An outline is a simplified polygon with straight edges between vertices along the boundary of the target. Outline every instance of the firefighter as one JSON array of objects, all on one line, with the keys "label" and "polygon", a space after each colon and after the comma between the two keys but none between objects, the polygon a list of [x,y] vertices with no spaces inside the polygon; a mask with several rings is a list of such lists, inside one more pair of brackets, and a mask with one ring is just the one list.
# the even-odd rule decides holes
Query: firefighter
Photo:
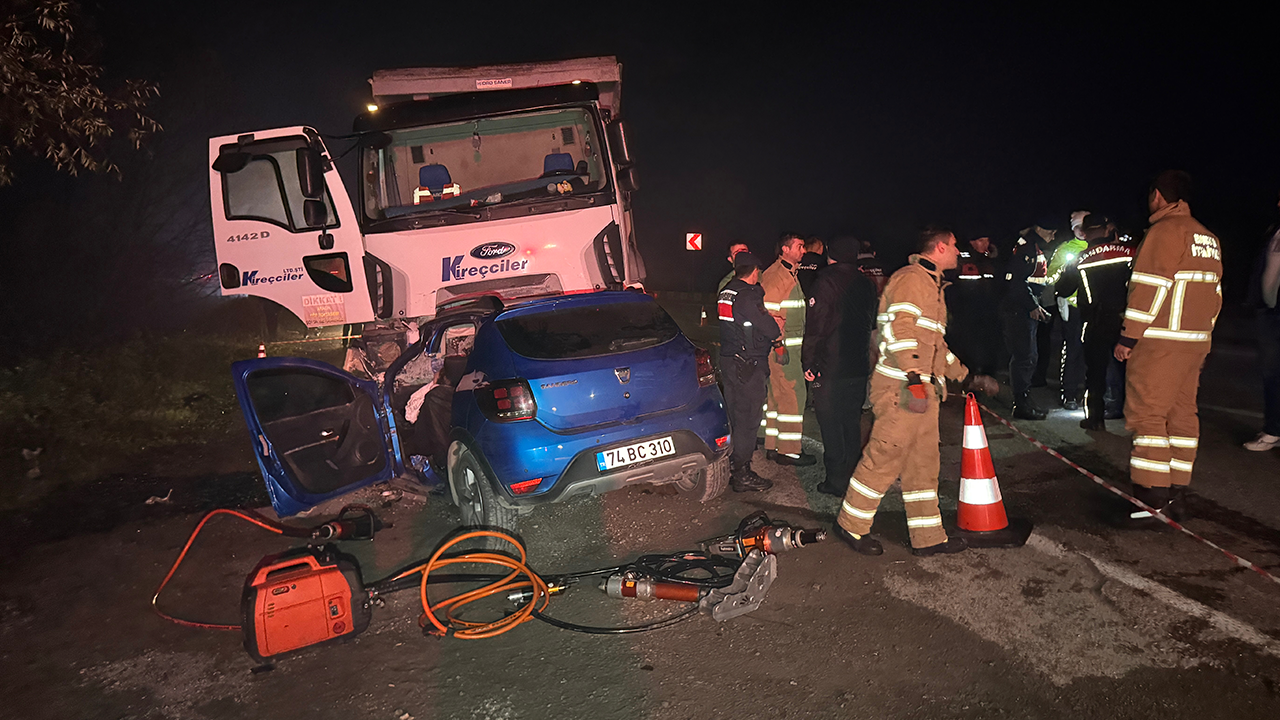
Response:
[{"label": "firefighter", "polygon": [[[1121,330],[1134,254],[1134,249],[1117,241],[1115,227],[1106,216],[1094,213],[1083,219],[1082,230],[1088,247],[1057,283],[1059,294],[1071,294],[1077,297],[1077,307],[1083,326],[1083,347],[1086,366],[1085,403],[1086,416],[1079,426],[1088,430],[1100,431],[1105,429],[1105,420],[1122,416],[1124,365],[1114,358],[1113,351]],[[1108,393],[1112,397],[1110,410],[1107,401]]]},{"label": "firefighter", "polygon": [[994,262],[999,253],[988,237],[973,238],[966,249],[960,251],[954,281],[948,289],[948,305],[954,316],[949,328],[947,340],[950,347],[973,372],[990,375],[996,370],[1001,343],[999,318],[997,312],[998,295],[997,274]]},{"label": "firefighter", "polygon": [[1082,340],[1083,327],[1075,289],[1064,291],[1057,286],[1064,274],[1074,268],[1080,254],[1089,246],[1083,235],[1082,222],[1089,212],[1081,210],[1071,214],[1070,235],[1064,233],[1065,239],[1055,250],[1049,263],[1047,284],[1054,287],[1054,298],[1060,320],[1062,339],[1060,355],[1060,401],[1063,408],[1073,411],[1079,409],[1081,396],[1084,386],[1085,365]]},{"label": "firefighter", "polygon": [[[913,555],[925,556],[963,551],[967,547],[961,538],[949,538],[942,525],[937,492],[940,466],[938,417],[939,403],[946,398],[945,380],[963,381],[969,371],[947,348],[945,340],[946,309],[942,273],[956,266],[958,252],[952,232],[931,226],[921,234],[918,254],[910,256],[908,265],[893,274],[880,299],[877,319],[879,331],[878,358],[872,375],[871,392],[875,421],[868,445],[850,480],[833,532],[861,554],[878,555],[884,551],[879,541],[868,535],[883,493],[900,477]],[[999,388],[993,378],[976,375],[971,384],[991,395]]]},{"label": "firefighter", "polygon": [[[1122,332],[1113,352],[1118,361],[1127,361],[1125,414],[1127,428],[1134,433],[1129,472],[1137,499],[1179,521],[1185,517],[1185,497],[1198,447],[1197,392],[1201,368],[1210,348],[1212,330],[1222,304],[1221,287],[1222,266],[1219,239],[1192,217],[1189,206],[1191,179],[1184,171],[1165,171],[1156,178],[1149,192],[1150,227],[1137,251],[1130,282]],[[1136,527],[1159,525],[1148,512],[1139,510],[1128,515],[1128,525]]]},{"label": "firefighter", "polygon": [[816,463],[816,457],[802,452],[803,410],[806,406],[807,392],[799,362],[790,362],[790,352],[799,350],[803,340],[805,300],[796,276],[799,263],[805,252],[803,237],[788,233],[778,243],[778,259],[761,274],[759,282],[765,293],[765,307],[776,320],[782,334],[782,350],[770,356],[769,390],[765,421],[765,446],[767,458],[782,465],[806,466]]},{"label": "firefighter", "polygon": [[760,275],[759,262],[752,253],[743,249],[734,256],[734,278],[719,292],[717,305],[720,324],[720,363],[726,406],[731,424],[731,489],[736,492],[768,490],[772,485],[771,481],[756,474],[750,467],[760,423],[770,370],[767,359],[773,347],[779,345],[781,335],[778,325],[764,308],[764,294],[758,283]]},{"label": "firefighter", "polygon": [[717,292],[721,291],[735,276],[734,259],[738,253],[748,250],[748,246],[744,243],[733,243],[729,246],[728,253],[728,261],[731,266],[730,270],[720,281],[717,286]]},{"label": "firefighter", "polygon": [[817,274],[806,313],[801,359],[804,376],[811,384],[810,391],[823,440],[825,480],[816,487],[819,492],[843,497],[849,477],[862,456],[861,416],[871,364],[869,355],[871,334],[874,328],[877,304],[876,290],[871,280],[861,273],[856,262],[859,242],[852,238],[838,238],[828,247],[833,263]]},{"label": "firefighter", "polygon": [[1038,354],[1038,329],[1049,320],[1049,315],[1039,303],[1038,296],[1047,278],[1047,265],[1042,248],[1043,237],[1033,227],[1023,231],[1015,244],[1005,277],[1007,288],[1000,306],[1006,346],[1010,353],[1010,379],[1014,395],[1013,412],[1015,418],[1031,420],[1043,420],[1047,414],[1031,400],[1030,395]]}]

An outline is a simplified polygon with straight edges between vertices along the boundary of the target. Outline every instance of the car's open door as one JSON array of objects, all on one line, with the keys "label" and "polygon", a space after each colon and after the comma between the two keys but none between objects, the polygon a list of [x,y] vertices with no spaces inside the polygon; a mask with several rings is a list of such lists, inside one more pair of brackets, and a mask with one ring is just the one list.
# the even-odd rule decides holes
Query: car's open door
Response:
[{"label": "car's open door", "polygon": [[362,380],[329,365],[308,359],[283,357],[240,361],[232,365],[234,384],[274,509],[281,516],[295,515],[329,499],[376,482],[387,480],[404,471],[390,440],[393,419],[387,416],[382,394],[375,382]]},{"label": "car's open door", "polygon": [[366,279],[364,244],[351,201],[319,135],[308,127],[290,127],[211,139],[209,149],[210,192],[214,237],[222,295],[249,294],[272,300],[295,313],[309,328],[374,321],[374,313]]}]

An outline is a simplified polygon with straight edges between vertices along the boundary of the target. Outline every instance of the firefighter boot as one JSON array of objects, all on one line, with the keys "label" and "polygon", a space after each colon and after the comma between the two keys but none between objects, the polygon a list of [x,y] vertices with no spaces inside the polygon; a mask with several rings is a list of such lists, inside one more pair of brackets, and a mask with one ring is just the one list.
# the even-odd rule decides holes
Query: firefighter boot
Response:
[{"label": "firefighter boot", "polygon": [[844,529],[836,522],[833,527],[833,533],[857,552],[864,555],[875,556],[883,554],[883,545],[877,540],[867,535],[858,536]]},{"label": "firefighter boot", "polygon": [[1173,485],[1170,489],[1170,499],[1163,512],[1167,516],[1171,519],[1180,523],[1184,522],[1192,517],[1189,507],[1188,498],[1189,487],[1185,485]]},{"label": "firefighter boot", "polygon": [[1024,396],[1016,398],[1013,407],[1013,414],[1015,418],[1027,420],[1043,420],[1048,416],[1046,412],[1035,405],[1032,401],[1029,396]]},{"label": "firefighter boot", "polygon": [[735,492],[748,492],[768,490],[773,485],[771,481],[756,474],[751,468],[750,461],[740,466],[731,469],[730,489]]},{"label": "firefighter boot", "polygon": [[[1164,512],[1169,505],[1171,494],[1170,487],[1147,487],[1134,484],[1132,493],[1134,497],[1157,511]],[[1121,526],[1127,529],[1146,529],[1157,530],[1166,527],[1164,523],[1147,511],[1129,504],[1127,514],[1121,518]]]},{"label": "firefighter boot", "polygon": [[949,537],[945,542],[934,545],[921,548],[912,547],[911,551],[913,555],[921,557],[927,557],[940,554],[952,554],[961,552],[967,549],[967,544],[963,538],[957,537]]}]

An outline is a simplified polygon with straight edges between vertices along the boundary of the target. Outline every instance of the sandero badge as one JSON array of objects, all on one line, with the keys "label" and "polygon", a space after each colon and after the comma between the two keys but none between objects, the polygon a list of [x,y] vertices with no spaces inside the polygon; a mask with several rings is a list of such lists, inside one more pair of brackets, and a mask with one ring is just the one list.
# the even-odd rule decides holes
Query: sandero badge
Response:
[{"label": "sandero badge", "polygon": [[474,258],[484,260],[496,259],[505,257],[515,252],[516,248],[513,244],[505,242],[488,242],[473,248],[469,254]]}]

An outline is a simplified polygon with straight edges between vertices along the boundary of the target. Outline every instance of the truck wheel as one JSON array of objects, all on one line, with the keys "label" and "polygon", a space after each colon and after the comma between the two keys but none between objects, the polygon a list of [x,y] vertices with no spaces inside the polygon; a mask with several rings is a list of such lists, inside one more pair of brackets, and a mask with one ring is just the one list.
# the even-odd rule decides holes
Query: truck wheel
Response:
[{"label": "truck wheel", "polygon": [[[517,530],[517,511],[500,504],[493,487],[493,481],[471,449],[464,446],[455,463],[449,468],[449,477],[460,512],[463,527],[500,530],[516,535]],[[511,550],[510,544],[496,538],[483,538],[467,545],[490,550]]]},{"label": "truck wheel", "polygon": [[723,494],[729,483],[731,469],[729,455],[714,461],[704,469],[677,482],[676,486],[682,493],[698,495],[700,502],[705,503]]}]

